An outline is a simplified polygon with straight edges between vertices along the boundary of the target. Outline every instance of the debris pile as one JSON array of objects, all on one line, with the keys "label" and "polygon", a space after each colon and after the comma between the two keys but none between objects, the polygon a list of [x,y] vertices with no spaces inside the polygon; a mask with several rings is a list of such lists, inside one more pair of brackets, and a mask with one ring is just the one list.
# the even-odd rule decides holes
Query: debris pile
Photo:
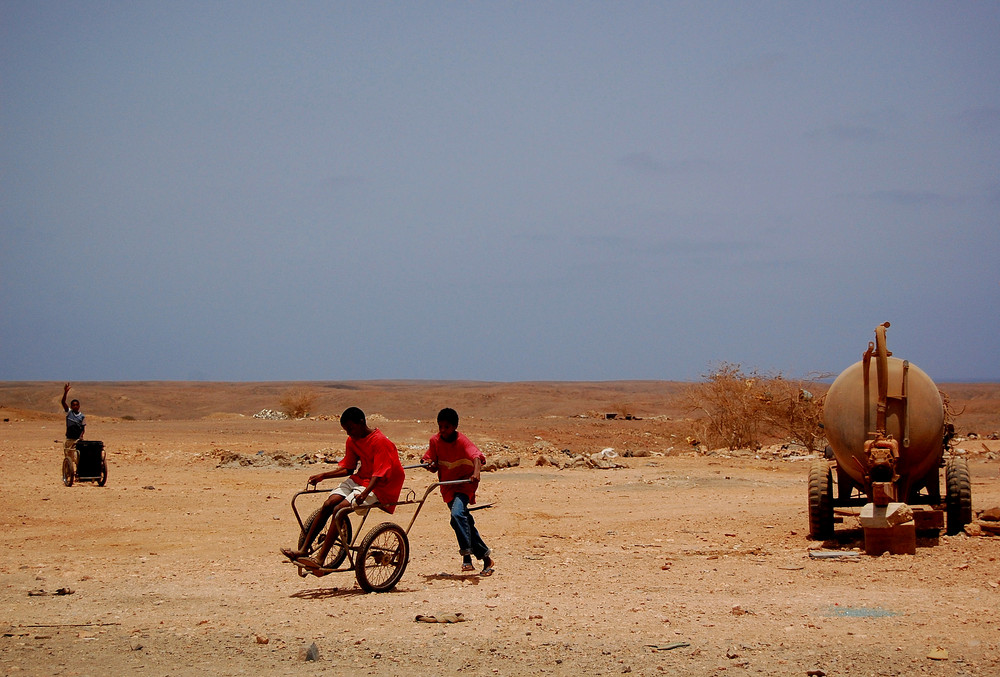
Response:
[{"label": "debris pile", "polygon": [[253,418],[265,420],[288,420],[289,417],[284,412],[268,409],[264,409],[253,415]]},{"label": "debris pile", "polygon": [[537,456],[535,466],[554,466],[560,469],[573,468],[610,469],[627,467],[613,461],[618,455],[612,449],[608,448],[588,456],[580,454],[574,454],[570,449],[564,449],[560,452],[565,456],[560,456],[556,454],[541,454]]}]

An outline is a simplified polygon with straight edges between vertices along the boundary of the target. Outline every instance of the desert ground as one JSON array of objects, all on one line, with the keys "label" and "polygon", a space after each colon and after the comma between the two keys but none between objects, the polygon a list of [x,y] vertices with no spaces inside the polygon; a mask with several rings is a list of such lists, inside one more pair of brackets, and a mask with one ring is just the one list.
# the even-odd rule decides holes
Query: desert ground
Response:
[{"label": "desert ground", "polygon": [[[0,671],[5,675],[433,675],[451,673],[486,675],[987,675],[1000,675],[1000,536],[964,534],[921,539],[916,555],[865,556],[857,516],[843,515],[834,540],[816,544],[807,537],[807,451],[775,442],[760,449],[730,451],[691,446],[688,439],[698,427],[678,402],[684,384],[657,382],[495,384],[417,382],[291,383],[78,383],[71,392],[88,416],[87,438],[104,440],[110,469],[106,485],[61,483],[63,424],[60,383],[0,383],[0,630]],[[459,428],[482,448],[495,468],[483,475],[476,521],[497,562],[492,578],[462,572],[446,505],[432,494],[409,532],[410,561],[399,584],[389,593],[364,593],[352,572],[303,577],[278,553],[299,535],[290,499],[326,461],[340,458],[345,438],[336,417],[355,404],[397,444],[405,465],[416,463],[434,431],[437,409],[451,405],[463,416]],[[988,437],[1000,428],[1000,384],[943,384],[957,418],[957,450],[970,461],[974,514],[1000,505],[1000,442]],[[254,418],[296,387],[316,394],[312,415],[299,421]],[[426,470],[409,470],[406,485],[420,495],[434,478]],[[611,448],[610,469],[569,462]],[[415,508],[403,505],[391,518],[407,526]],[[457,619],[464,622],[418,623],[417,615]],[[843,554],[835,558],[810,557],[816,548]],[[367,528],[391,516],[373,513]]]}]

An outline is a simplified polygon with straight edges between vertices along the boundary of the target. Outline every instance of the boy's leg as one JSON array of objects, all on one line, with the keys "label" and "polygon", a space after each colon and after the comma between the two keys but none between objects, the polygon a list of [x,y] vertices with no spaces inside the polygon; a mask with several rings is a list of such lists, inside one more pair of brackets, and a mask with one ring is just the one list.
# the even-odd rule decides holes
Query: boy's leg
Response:
[{"label": "boy's leg", "polygon": [[474,518],[471,512],[468,512],[468,522],[470,533],[470,545],[472,550],[472,554],[478,559],[486,561],[490,553],[490,550],[483,540],[475,524]]},{"label": "boy's leg", "polygon": [[349,502],[344,501],[343,504],[336,508],[333,514],[326,537],[315,559],[318,564],[323,564],[333,544],[336,534],[342,541],[344,535],[340,528],[342,521],[348,519],[352,507]]},{"label": "boy's leg", "polygon": [[[320,527],[324,522],[328,516],[335,512],[336,508],[343,499],[342,495],[332,494],[324,501],[321,507],[321,514],[310,524],[310,528],[305,538],[302,542],[307,544],[312,542],[318,534]],[[281,551],[286,557],[293,561],[305,556],[306,553],[297,549],[289,548],[282,548]]]},{"label": "boy's leg", "polygon": [[474,555],[483,562],[483,567],[481,575],[486,576],[492,575],[494,571],[494,561],[491,556],[491,552],[489,548],[482,539],[476,527],[474,518],[470,512],[468,512],[468,520],[470,529],[471,543]]},{"label": "boy's leg", "polygon": [[473,554],[471,533],[469,523],[470,514],[467,509],[468,501],[468,496],[457,492],[449,505],[451,512],[451,525],[456,535],[461,555],[465,556]]},{"label": "boy's leg", "polygon": [[74,473],[75,473],[78,463],[78,451],[76,445],[78,440],[69,439],[67,438],[64,443],[64,456],[71,462]]}]

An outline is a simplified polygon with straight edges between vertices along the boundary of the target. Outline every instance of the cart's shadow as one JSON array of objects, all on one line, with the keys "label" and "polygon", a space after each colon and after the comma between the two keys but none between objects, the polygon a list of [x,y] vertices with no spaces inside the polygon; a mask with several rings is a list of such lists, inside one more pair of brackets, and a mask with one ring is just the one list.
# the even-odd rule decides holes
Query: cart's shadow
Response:
[{"label": "cart's shadow", "polygon": [[342,588],[334,587],[332,588],[321,588],[302,590],[291,594],[290,597],[301,599],[327,599],[352,596],[362,596],[368,594],[363,590],[359,588]]}]

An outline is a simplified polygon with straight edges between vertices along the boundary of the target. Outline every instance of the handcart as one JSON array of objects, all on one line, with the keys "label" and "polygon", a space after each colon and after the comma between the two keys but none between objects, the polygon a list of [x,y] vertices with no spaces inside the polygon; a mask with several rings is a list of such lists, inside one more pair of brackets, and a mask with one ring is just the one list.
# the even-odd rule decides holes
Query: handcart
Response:
[{"label": "handcart", "polygon": [[65,486],[72,486],[75,481],[90,481],[97,482],[98,486],[104,486],[107,480],[108,472],[104,442],[95,440],[79,440],[76,442],[77,460],[75,469],[71,460],[64,457],[62,469],[62,480]]},{"label": "handcart", "polygon": [[[334,541],[324,562],[318,569],[308,568],[295,561],[299,576],[313,575],[320,576],[353,570],[360,587],[367,592],[386,592],[392,590],[402,577],[409,560],[408,534],[428,496],[439,486],[465,484],[469,480],[434,481],[418,500],[413,489],[404,489],[404,499],[392,504],[363,506],[359,509],[344,510],[339,528],[333,530]],[[309,557],[319,550],[327,536],[327,528],[325,523],[320,526],[312,543],[304,543],[314,521],[323,518],[320,507],[303,522],[295,503],[300,496],[319,493],[330,494],[330,489],[308,489],[295,493],[292,499],[292,510],[300,526],[298,549]],[[371,511],[375,508],[415,504],[416,508],[405,529],[400,524],[390,521],[379,524],[369,531],[357,542]],[[360,519],[356,527],[351,524],[350,513],[360,514]],[[427,467],[424,465],[404,466],[405,470]]]}]

